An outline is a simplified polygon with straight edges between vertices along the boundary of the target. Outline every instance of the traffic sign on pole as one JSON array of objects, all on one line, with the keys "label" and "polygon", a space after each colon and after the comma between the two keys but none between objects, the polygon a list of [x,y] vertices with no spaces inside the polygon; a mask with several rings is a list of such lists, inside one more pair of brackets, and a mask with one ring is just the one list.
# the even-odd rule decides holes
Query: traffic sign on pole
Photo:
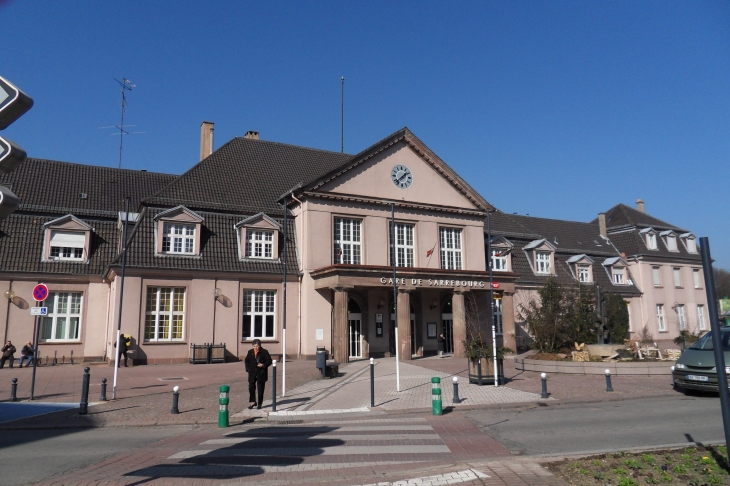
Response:
[{"label": "traffic sign on pole", "polygon": [[48,287],[44,283],[40,283],[33,288],[33,296],[36,301],[40,302],[44,301],[47,297],[49,293]]},{"label": "traffic sign on pole", "polygon": [[33,105],[33,100],[7,80],[0,76],[0,131],[6,128],[29,110]]},{"label": "traffic sign on pole", "polygon": [[46,307],[32,307],[31,310],[31,316],[46,316],[48,313],[48,308]]}]

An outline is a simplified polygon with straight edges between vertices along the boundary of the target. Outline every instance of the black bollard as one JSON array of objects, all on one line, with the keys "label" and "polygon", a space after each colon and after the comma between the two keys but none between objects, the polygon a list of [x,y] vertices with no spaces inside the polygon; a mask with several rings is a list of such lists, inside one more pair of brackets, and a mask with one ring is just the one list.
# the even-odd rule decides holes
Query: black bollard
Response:
[{"label": "black bollard", "polygon": [[272,364],[273,368],[272,379],[272,411],[276,413],[276,398],[277,392],[276,388],[277,384],[276,377],[276,360],[273,360]]},{"label": "black bollard", "polygon": [[73,350],[71,350],[71,355],[70,359],[71,365],[74,365]]},{"label": "black bollard", "polygon": [[541,376],[542,385],[542,389],[541,398],[544,399],[550,398],[547,389],[547,377],[546,373],[542,373]]},{"label": "black bollard", "polygon": [[88,399],[90,379],[90,368],[85,366],[84,370],[84,374],[82,380],[82,388],[80,404],[79,409],[79,415],[86,415],[88,412]]},{"label": "black bollard", "polygon": [[13,378],[12,380],[11,389],[10,402],[14,402],[18,401],[17,396],[17,383],[18,379],[17,378]]},{"label": "black bollard", "polygon": [[54,357],[52,362],[52,366],[58,365],[57,364],[57,351],[54,351]]},{"label": "black bollard", "polygon": [[371,403],[371,407],[375,407],[375,398],[374,377],[374,359],[370,357],[370,387]]},{"label": "black bollard", "polygon": [[179,388],[180,387],[176,386],[173,389],[173,394],[172,403],[171,414],[179,414],[179,407],[178,409],[179,401]]},{"label": "black bollard", "polygon": [[107,387],[107,379],[103,377],[101,387],[100,401],[107,401],[106,391]]},{"label": "black bollard", "polygon": [[453,403],[456,404],[460,403],[460,398],[458,392],[458,377],[454,376],[453,379]]},{"label": "black bollard", "polygon": [[611,378],[610,369],[606,369],[605,371],[606,381],[606,391],[609,392],[613,392],[613,390],[611,382]]}]

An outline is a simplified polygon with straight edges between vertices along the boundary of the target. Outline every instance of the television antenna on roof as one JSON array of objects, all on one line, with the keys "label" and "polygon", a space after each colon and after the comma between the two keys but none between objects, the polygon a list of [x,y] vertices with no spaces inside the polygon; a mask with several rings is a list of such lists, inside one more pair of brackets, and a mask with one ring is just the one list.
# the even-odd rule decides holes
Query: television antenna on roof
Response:
[{"label": "television antenna on roof", "polygon": [[[129,79],[125,78],[121,81],[114,79],[120,86],[121,98],[121,120],[119,125],[110,127],[98,127],[101,128],[115,128],[119,129],[120,142],[119,147],[119,161],[118,168],[122,168],[123,139],[123,135],[128,135],[131,133],[124,129],[127,128],[124,124],[124,117],[127,105],[126,92],[131,90],[136,87]],[[134,133],[145,133],[143,132],[131,132]],[[127,125],[130,126],[137,126],[135,125]]]}]

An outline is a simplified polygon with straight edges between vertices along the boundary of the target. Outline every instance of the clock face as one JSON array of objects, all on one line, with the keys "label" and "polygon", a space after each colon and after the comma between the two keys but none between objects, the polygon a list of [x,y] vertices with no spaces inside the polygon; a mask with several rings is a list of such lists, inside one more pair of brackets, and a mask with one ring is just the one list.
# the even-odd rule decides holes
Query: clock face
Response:
[{"label": "clock face", "polygon": [[401,189],[405,189],[411,186],[413,180],[413,176],[409,168],[403,165],[396,165],[391,172],[391,178],[394,184]]}]

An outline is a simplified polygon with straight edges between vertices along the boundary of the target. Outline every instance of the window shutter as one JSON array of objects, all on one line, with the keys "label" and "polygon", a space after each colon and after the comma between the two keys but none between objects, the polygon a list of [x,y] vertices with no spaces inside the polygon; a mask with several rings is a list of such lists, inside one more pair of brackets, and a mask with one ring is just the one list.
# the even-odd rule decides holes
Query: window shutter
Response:
[{"label": "window shutter", "polygon": [[52,231],[50,243],[51,246],[74,248],[83,248],[85,244],[85,233],[74,232]]}]

